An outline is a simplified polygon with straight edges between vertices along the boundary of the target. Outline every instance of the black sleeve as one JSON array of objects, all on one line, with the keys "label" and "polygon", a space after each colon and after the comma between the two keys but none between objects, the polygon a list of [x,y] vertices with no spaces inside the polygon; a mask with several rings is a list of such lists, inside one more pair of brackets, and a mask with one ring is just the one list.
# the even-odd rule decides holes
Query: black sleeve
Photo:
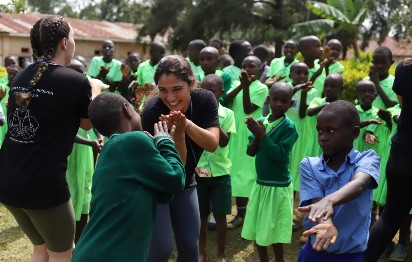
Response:
[{"label": "black sleeve", "polygon": [[77,109],[79,116],[79,118],[88,118],[88,107],[91,101],[92,93],[91,94],[91,89],[92,89],[88,80],[87,77],[83,76],[83,80],[79,86],[78,92],[78,96],[76,100],[78,102],[77,105]]},{"label": "black sleeve", "polygon": [[160,102],[161,104],[160,97],[156,96],[152,98],[146,103],[146,104],[143,110],[142,117],[142,126],[143,130],[148,132],[153,135],[154,133],[154,124],[158,122],[159,118],[162,113]]},{"label": "black sleeve", "polygon": [[[193,92],[197,92],[196,96],[198,100],[196,104],[194,101],[194,107],[198,108],[196,113],[194,117],[194,122],[202,128],[206,129],[212,127],[219,127],[218,104],[216,99],[212,92],[201,89],[197,89],[197,90]],[[200,121],[196,121],[198,116]]]},{"label": "black sleeve", "polygon": [[406,96],[411,97],[412,95],[412,88],[410,88],[410,83],[412,83],[412,64],[408,65],[405,65],[405,62],[401,62],[396,68],[394,84],[393,85],[393,89],[396,94],[400,96]]}]

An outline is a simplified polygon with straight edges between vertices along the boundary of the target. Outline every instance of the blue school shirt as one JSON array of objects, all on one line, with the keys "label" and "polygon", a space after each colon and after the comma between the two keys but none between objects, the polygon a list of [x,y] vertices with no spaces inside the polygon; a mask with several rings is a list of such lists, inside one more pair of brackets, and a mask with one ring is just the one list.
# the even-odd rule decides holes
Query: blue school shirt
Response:
[{"label": "blue school shirt", "polygon": [[[371,218],[371,211],[373,196],[373,189],[377,187],[380,171],[380,159],[373,150],[368,150],[361,153],[352,148],[345,161],[337,172],[328,167],[322,153],[321,157],[307,157],[302,160],[300,164],[301,185],[300,188],[300,206],[304,206],[309,205],[311,200],[317,198],[322,198],[335,192],[351,181],[355,173],[362,172],[369,174],[374,179],[369,189],[365,190],[360,196],[345,204],[334,207],[333,223],[339,232],[339,236],[334,244],[330,245],[326,252],[339,254],[346,253],[354,253],[366,251],[369,234],[369,229]],[[307,230],[316,225],[316,224],[308,220],[308,215],[306,215],[303,222],[303,226]],[[312,246],[315,242],[316,235],[312,235],[310,239]]]}]

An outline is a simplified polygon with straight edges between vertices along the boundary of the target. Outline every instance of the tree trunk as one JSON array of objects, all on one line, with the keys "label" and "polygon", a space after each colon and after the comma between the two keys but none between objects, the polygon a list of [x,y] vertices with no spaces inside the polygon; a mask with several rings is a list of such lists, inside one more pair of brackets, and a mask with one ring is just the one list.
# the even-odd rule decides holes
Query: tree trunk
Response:
[{"label": "tree trunk", "polygon": [[280,58],[282,55],[283,40],[281,39],[275,39],[275,58]]},{"label": "tree trunk", "polygon": [[360,58],[359,48],[357,43],[357,39],[358,38],[354,37],[352,39],[352,44],[354,52],[354,54],[357,60],[358,59]]}]

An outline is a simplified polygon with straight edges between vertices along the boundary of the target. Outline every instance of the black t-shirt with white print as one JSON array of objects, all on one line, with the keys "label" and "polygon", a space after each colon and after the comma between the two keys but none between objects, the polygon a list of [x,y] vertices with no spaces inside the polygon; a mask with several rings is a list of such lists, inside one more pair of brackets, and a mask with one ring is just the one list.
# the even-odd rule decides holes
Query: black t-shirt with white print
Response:
[{"label": "black t-shirt with white print", "polygon": [[[216,99],[212,92],[201,89],[194,89],[191,95],[191,104],[188,110],[184,113],[187,118],[200,127],[206,129],[212,127],[219,127],[218,106]],[[161,114],[165,115],[169,114],[170,110],[162,101],[158,95],[149,100],[143,110],[142,120],[143,130],[147,131],[152,134],[154,133],[154,124],[158,122]],[[186,140],[187,156],[185,168],[186,172],[186,176],[185,187],[186,189],[195,185],[196,185],[195,176],[195,169],[200,158],[204,150],[191,140],[186,133]]]},{"label": "black t-shirt with white print", "polygon": [[8,130],[2,147],[0,151],[0,202],[16,207],[27,208],[49,208],[68,201],[70,195],[65,177],[67,165],[67,158],[71,152],[76,134],[80,125],[80,118],[87,118],[88,106],[91,100],[91,87],[87,78],[74,70],[50,63],[48,68],[32,92],[32,96],[29,106],[25,108],[19,107],[16,103],[15,97],[17,92],[27,90],[29,83],[36,71],[36,64],[32,64],[18,73],[11,84],[8,105]]}]

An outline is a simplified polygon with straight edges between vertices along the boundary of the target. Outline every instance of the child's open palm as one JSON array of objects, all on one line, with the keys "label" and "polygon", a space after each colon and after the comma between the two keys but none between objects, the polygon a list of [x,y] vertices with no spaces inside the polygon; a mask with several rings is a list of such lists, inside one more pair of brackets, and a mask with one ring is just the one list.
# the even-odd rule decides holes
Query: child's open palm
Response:
[{"label": "child's open palm", "polygon": [[252,116],[250,116],[246,118],[245,123],[250,131],[256,138],[261,139],[265,136],[266,132],[262,121],[261,120],[255,121]]},{"label": "child's open palm", "polygon": [[171,128],[170,133],[168,131],[167,122],[165,121],[159,121],[159,122],[154,124],[154,135],[152,136],[149,132],[145,131],[146,134],[153,139],[154,139],[160,136],[165,136],[171,138],[172,138],[175,132],[176,128],[176,127],[174,124]]},{"label": "child's open palm", "polygon": [[255,81],[255,76],[253,75],[249,75],[246,70],[242,69],[241,73],[240,78],[241,85],[245,88],[249,88],[250,84],[254,81]]},{"label": "child's open palm", "polygon": [[322,223],[315,226],[308,230],[303,232],[303,235],[307,237],[312,236],[310,235],[316,234],[316,239],[314,244],[313,247],[316,251],[326,250],[331,244],[334,244],[338,236],[338,231],[331,221],[330,223]]}]

